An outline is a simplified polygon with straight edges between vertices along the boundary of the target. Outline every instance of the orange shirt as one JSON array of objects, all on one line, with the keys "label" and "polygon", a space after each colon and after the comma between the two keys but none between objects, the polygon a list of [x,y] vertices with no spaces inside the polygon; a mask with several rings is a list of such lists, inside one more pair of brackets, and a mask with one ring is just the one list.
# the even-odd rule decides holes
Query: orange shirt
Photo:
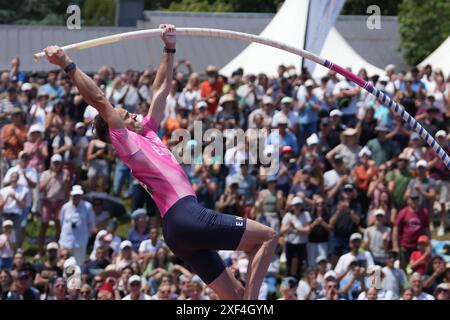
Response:
[{"label": "orange shirt", "polygon": [[215,115],[215,114],[217,110],[219,98],[222,94],[223,90],[223,83],[221,80],[217,80],[212,86],[207,80],[203,81],[200,85],[200,90],[202,98],[205,98],[211,95],[211,93],[215,91],[217,92],[217,96],[211,98],[206,101],[208,104],[207,110],[210,115]]},{"label": "orange shirt", "polygon": [[23,124],[18,126],[12,123],[5,125],[2,129],[1,136],[4,144],[3,151],[4,156],[8,159],[17,159],[19,152],[24,149],[24,144],[27,138],[28,126]]},{"label": "orange shirt", "polygon": [[367,191],[371,180],[377,173],[377,169],[373,167],[372,167],[370,171],[366,169],[363,165],[360,165],[354,169],[355,171],[356,176],[358,177],[357,188],[361,190]]}]

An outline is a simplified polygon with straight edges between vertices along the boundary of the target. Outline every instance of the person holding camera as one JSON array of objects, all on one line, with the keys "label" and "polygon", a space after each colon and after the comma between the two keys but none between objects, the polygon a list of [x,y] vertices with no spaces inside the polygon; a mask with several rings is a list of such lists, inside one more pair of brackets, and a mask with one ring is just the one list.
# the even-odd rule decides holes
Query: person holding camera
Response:
[{"label": "person holding camera", "polygon": [[61,210],[61,223],[62,227],[59,242],[60,246],[63,248],[71,249],[79,267],[83,265],[85,258],[88,241],[90,234],[94,227],[95,219],[95,215],[91,204],[87,201],[81,200],[81,196],[85,193],[80,185],[74,185],[70,193],[71,198],[68,202],[64,204]]}]

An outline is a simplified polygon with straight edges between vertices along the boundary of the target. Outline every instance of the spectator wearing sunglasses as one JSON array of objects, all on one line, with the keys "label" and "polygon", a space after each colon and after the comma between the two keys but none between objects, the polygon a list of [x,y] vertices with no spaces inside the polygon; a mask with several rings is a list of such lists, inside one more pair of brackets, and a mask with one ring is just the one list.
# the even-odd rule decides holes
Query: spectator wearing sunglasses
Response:
[{"label": "spectator wearing sunglasses", "polygon": [[[142,284],[142,280],[140,276],[138,275],[133,275],[128,279],[129,291],[130,293],[121,300],[152,300],[152,297],[142,292],[141,293]],[[170,287],[167,289],[170,295]]]},{"label": "spectator wearing sunglasses", "polygon": [[440,283],[436,288],[435,293],[434,291],[434,296],[436,300],[450,300],[450,287],[448,283]]}]

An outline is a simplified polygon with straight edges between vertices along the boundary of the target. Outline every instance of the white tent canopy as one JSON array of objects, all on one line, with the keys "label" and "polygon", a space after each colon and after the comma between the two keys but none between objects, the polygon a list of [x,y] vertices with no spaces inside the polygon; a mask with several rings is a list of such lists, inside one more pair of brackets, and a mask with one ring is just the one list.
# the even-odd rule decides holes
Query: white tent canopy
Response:
[{"label": "white tent canopy", "polygon": [[[262,72],[271,76],[276,75],[277,68],[280,64],[296,66],[298,72],[302,62],[302,58],[293,54],[275,48],[260,44],[252,43],[225,66],[219,72],[228,76],[235,70],[242,66],[245,73],[258,73]],[[304,40],[308,8],[308,0],[286,0],[280,9],[272,20],[262,32],[260,36],[276,40],[283,43],[296,47],[302,47]]]},{"label": "white tent canopy", "polygon": [[444,75],[449,75],[450,71],[450,35],[439,47],[424,60],[418,66],[424,66],[430,64],[434,69],[439,68],[444,72]]},{"label": "white tent canopy", "polygon": [[[352,67],[352,72],[356,74],[361,68],[365,68],[369,76],[375,74],[384,75],[385,71],[369,63],[355,51],[334,27],[330,31],[326,39],[320,54],[320,56],[344,68],[348,67]],[[326,75],[329,69],[319,66],[314,69],[313,77],[317,79]]]},{"label": "white tent canopy", "polygon": [[[243,67],[245,73],[265,73],[270,76],[277,76],[277,68],[280,64],[289,65],[294,65],[298,72],[302,62],[302,58],[293,54],[278,49],[255,43],[252,43],[219,71],[223,74],[229,77],[232,72],[240,67]],[[308,0],[286,0],[283,5],[272,20],[262,32],[260,36],[272,39],[299,48],[303,48],[306,29],[306,25],[308,9]],[[363,67],[367,70],[369,75],[374,74],[383,74],[383,70],[369,63],[356,52],[345,40],[333,26],[327,36],[324,44],[322,48],[320,56],[329,60],[343,67],[351,67],[353,72],[356,72]],[[319,78],[327,73],[327,69],[321,66],[315,68],[313,75],[315,78]]]}]

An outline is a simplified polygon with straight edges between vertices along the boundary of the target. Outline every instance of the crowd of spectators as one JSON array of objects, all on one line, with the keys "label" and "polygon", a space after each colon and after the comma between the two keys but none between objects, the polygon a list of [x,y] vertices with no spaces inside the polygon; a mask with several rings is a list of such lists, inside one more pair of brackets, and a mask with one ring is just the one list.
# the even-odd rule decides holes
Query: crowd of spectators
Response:
[{"label": "crowd of spectators", "polygon": [[[188,60],[180,60],[175,67],[172,89],[167,99],[165,116],[160,125],[160,137],[169,146],[173,145],[172,134],[177,129],[194,130],[194,121],[201,121],[203,130],[215,128],[229,134],[238,129],[259,129],[269,134],[264,151],[269,156],[277,147],[280,155],[277,174],[266,175],[267,167],[249,162],[248,147],[252,137],[209,158],[202,157],[182,165],[202,205],[221,212],[255,219],[275,229],[281,236],[260,293],[260,299],[311,300],[450,299],[449,245],[445,255],[438,255],[432,247],[432,238],[445,236],[448,224],[450,171],[430,147],[385,105],[353,83],[331,71],[322,79],[312,79],[307,70],[298,73],[293,66],[279,66],[276,77],[245,73],[245,66],[225,78],[214,65],[199,73],[194,73]],[[86,104],[69,77],[59,70],[40,74],[21,71],[19,58],[13,58],[10,69],[0,74],[1,185],[0,194],[0,299],[29,300],[121,300],[214,299],[218,298],[189,267],[171,253],[161,236],[159,212],[150,195],[133,177],[112,147],[97,139],[92,129],[92,121],[98,112]],[[446,79],[442,71],[429,66],[402,71],[389,64],[384,74],[368,76],[364,68],[357,73],[395,99],[450,153],[450,77]],[[152,98],[151,85],[157,71],[149,67],[139,71],[116,72],[112,66],[102,66],[92,77],[115,107],[122,107],[133,113],[146,115]],[[245,253],[221,251],[221,255],[239,280],[245,283],[248,261]],[[127,203],[128,216],[120,216],[104,204],[112,195]],[[38,225],[35,255],[23,249],[31,247],[30,223]],[[205,142],[192,139],[186,143],[193,149],[206,147]],[[117,232],[121,225],[129,225],[127,234]],[[90,192],[98,192],[97,197],[85,198]]]}]

